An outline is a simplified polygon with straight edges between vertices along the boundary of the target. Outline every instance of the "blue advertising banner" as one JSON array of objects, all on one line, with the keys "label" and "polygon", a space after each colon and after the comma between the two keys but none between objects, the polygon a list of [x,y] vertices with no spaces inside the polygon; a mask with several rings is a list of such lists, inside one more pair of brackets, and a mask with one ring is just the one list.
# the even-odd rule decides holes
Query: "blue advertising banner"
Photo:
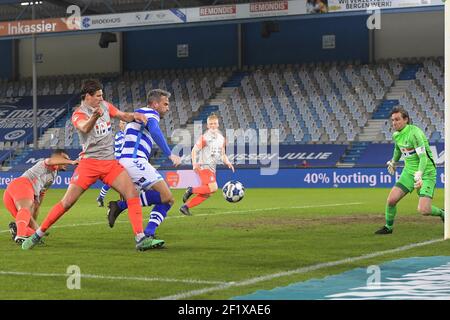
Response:
[{"label": "blue advertising banner", "polygon": [[[227,151],[230,161],[235,164],[239,165],[255,167],[263,166],[280,167],[301,167],[305,166],[312,167],[329,167],[334,166],[346,150],[347,145],[283,145],[279,146],[279,150],[269,147],[265,148],[251,147],[247,145],[244,147],[234,146],[234,153]],[[51,150],[37,150],[24,157],[20,164],[20,170],[28,168],[38,161],[50,155]],[[175,147],[172,152],[181,154],[183,167],[187,169],[191,169],[191,149],[190,147],[185,150]],[[80,150],[67,150],[71,159],[76,159]],[[172,162],[166,157],[160,166],[173,168]]]},{"label": "blue advertising banner", "polygon": [[[397,170],[396,176],[390,176],[385,168],[355,168],[349,169],[329,168],[327,169],[280,169],[276,175],[261,175],[260,169],[246,169],[238,170],[234,173],[230,170],[217,170],[217,180],[220,187],[230,180],[238,180],[242,182],[246,188],[388,188],[392,187],[399,178],[401,171]],[[0,172],[0,189],[4,189],[13,179],[21,175],[23,172]],[[61,172],[58,176],[53,187],[58,188],[67,188],[72,172]],[[444,168],[437,168],[437,188],[444,188]],[[99,188],[103,185],[101,181],[99,181],[91,188]],[[175,172],[174,171],[160,171],[165,177],[167,172]]]},{"label": "blue advertising banner", "polygon": [[[360,157],[356,164],[361,166],[382,165],[384,166],[386,162],[392,158],[394,144],[369,144],[367,148],[364,152]],[[444,143],[435,143],[429,145],[435,162],[437,166],[444,165]]]},{"label": "blue advertising banner", "polygon": [[[6,98],[0,99],[0,141],[10,142],[19,141],[30,141],[33,134],[33,107],[32,97],[22,97],[18,98]],[[58,96],[50,96],[38,97],[37,124],[39,129],[44,130],[51,126],[54,122],[64,114],[69,106],[72,95],[60,95]]]},{"label": "blue advertising banner", "polygon": [[[275,146],[240,145],[226,146],[226,152],[230,161],[236,165],[249,165],[262,166],[278,163],[280,167],[299,167],[303,166],[318,167],[334,166],[343,155],[348,146],[344,145],[321,144],[313,145],[283,145]],[[191,147],[184,149],[176,145],[173,152],[182,156],[182,165],[191,165]],[[171,161],[167,160],[161,166],[171,166]]]}]

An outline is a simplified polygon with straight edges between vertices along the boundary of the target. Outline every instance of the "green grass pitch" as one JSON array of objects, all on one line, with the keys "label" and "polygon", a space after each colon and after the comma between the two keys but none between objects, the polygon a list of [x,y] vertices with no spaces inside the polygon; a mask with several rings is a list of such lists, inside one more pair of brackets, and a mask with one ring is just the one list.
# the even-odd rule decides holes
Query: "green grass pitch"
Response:
[{"label": "green grass pitch", "polygon": [[[409,195],[400,202],[393,235],[377,236],[373,232],[384,224],[384,206],[389,189],[247,189],[243,200],[235,204],[227,203],[219,192],[198,207],[191,210],[193,216],[185,217],[178,212],[183,191],[174,190],[177,202],[157,232],[157,236],[166,241],[166,248],[141,252],[135,251],[132,230],[126,214],[122,214],[112,230],[107,224],[105,208],[98,208],[95,200],[99,190],[88,190],[74,207],[53,226],[44,246],[38,246],[29,251],[24,251],[10,239],[7,226],[12,219],[3,204],[0,208],[0,299],[155,299],[173,297],[183,299],[229,299],[236,296],[248,294],[260,289],[269,289],[315,278],[320,278],[358,267],[362,267],[404,257],[450,254],[449,241],[443,241],[402,251],[317,269],[307,272],[281,274],[297,269],[383,251],[430,240],[443,238],[443,224],[439,218],[422,216],[416,212],[417,194]],[[62,196],[65,190],[52,189],[48,192],[38,220],[42,221],[48,211]],[[81,272],[80,289],[68,290],[67,268],[73,265],[79,267]],[[444,192],[438,189],[433,204],[443,206]],[[105,201],[114,200],[118,195],[111,190]],[[150,209],[143,208],[146,223]]]}]

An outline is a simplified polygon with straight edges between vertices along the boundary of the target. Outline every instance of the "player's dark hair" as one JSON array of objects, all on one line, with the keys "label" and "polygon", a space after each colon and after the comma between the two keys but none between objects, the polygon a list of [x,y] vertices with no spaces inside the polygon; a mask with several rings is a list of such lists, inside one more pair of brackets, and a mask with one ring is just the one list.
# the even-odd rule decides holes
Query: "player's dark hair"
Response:
[{"label": "player's dark hair", "polygon": [[98,80],[94,79],[88,79],[83,82],[81,90],[81,99],[84,100],[86,96],[86,94],[93,95],[99,90],[102,90],[103,88],[102,84]]},{"label": "player's dark hair", "polygon": [[389,119],[395,113],[399,113],[401,114],[403,119],[408,118],[408,122],[406,123],[410,124],[412,123],[408,111],[406,110],[402,107],[394,107],[391,111],[389,115]]},{"label": "player's dark hair", "polygon": [[54,155],[59,155],[66,154],[67,156],[67,152],[63,149],[55,149],[52,153],[51,155],[53,156]]},{"label": "player's dark hair", "polygon": [[152,89],[147,95],[147,103],[150,104],[153,102],[159,102],[162,96],[164,96],[170,99],[171,93],[165,90],[159,89]]}]

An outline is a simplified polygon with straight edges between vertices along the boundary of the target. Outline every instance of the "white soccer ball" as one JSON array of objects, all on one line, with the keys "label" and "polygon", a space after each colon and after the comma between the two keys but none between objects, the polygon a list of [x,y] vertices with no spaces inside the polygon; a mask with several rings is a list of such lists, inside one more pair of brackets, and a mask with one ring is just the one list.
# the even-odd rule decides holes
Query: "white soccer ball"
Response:
[{"label": "white soccer ball", "polygon": [[223,186],[222,190],[224,198],[229,202],[235,203],[241,201],[244,196],[245,192],[245,188],[241,182],[232,180],[233,181],[229,181]]}]

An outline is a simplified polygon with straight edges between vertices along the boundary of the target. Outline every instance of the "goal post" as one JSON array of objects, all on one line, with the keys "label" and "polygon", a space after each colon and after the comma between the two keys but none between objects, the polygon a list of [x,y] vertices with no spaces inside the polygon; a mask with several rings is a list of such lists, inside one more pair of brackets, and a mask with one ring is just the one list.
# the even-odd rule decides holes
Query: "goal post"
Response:
[{"label": "goal post", "polygon": [[444,5],[445,7],[444,19],[445,23],[444,34],[444,60],[445,64],[444,71],[445,78],[444,79],[445,105],[444,109],[445,117],[444,121],[445,163],[444,171],[445,181],[444,189],[445,209],[444,238],[445,240],[450,238],[450,110],[449,106],[450,100],[450,1],[446,0]]}]

